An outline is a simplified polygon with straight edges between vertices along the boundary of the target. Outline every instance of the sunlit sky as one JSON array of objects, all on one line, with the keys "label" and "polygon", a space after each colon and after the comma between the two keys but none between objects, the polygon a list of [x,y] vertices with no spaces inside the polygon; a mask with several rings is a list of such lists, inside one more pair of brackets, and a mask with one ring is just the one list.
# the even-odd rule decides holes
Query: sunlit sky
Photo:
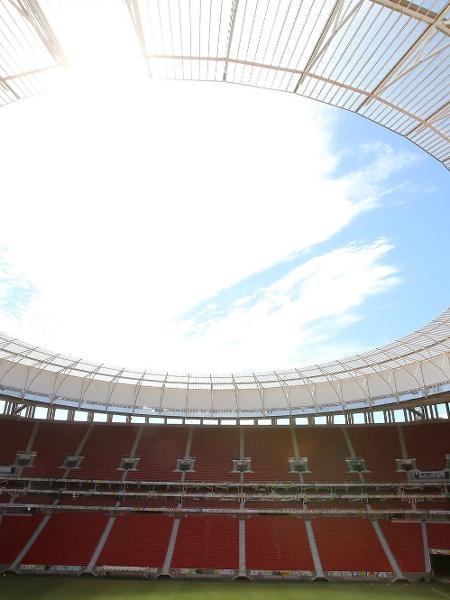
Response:
[{"label": "sunlit sky", "polygon": [[0,113],[1,216],[0,243],[0,331],[31,343],[74,356],[119,366],[197,373],[287,368],[346,356],[389,341],[422,325],[447,307],[450,277],[448,172],[436,161],[405,140],[357,116],[287,94],[213,83],[143,82],[137,87],[95,89],[85,95],[74,88],[7,106]]}]

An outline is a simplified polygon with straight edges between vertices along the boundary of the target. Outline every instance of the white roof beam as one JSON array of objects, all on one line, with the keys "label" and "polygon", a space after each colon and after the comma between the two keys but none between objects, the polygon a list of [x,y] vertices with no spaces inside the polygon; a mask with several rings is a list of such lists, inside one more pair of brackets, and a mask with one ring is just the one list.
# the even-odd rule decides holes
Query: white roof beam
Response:
[{"label": "white roof beam", "polygon": [[420,50],[423,44],[428,42],[433,32],[436,28],[438,24],[443,22],[447,13],[450,9],[450,2],[447,2],[444,8],[438,13],[436,15],[434,19],[403,55],[388,72],[358,107],[355,112],[359,112],[374,100],[380,100],[379,95],[385,89],[389,83],[402,69],[409,59],[413,57],[416,52]]},{"label": "white roof beam", "polygon": [[37,0],[7,0],[22,16],[31,25],[51,56],[59,63],[66,67],[68,63],[65,54],[51,26]]},{"label": "white roof beam", "polygon": [[[372,2],[388,8],[409,17],[431,24],[436,20],[437,13],[433,11],[408,0],[369,0]],[[448,35],[450,34],[450,26],[447,20],[444,20],[436,27]]]},{"label": "white roof beam", "polygon": [[139,42],[146,65],[148,76],[152,79],[152,73],[148,55],[147,45],[145,39],[141,16],[139,6],[138,0],[126,0],[126,4]]},{"label": "white roof beam", "polygon": [[223,81],[227,81],[227,74],[233,37],[236,19],[236,16],[239,5],[239,0],[233,0],[230,17],[229,30],[227,43],[227,47],[223,77]]}]

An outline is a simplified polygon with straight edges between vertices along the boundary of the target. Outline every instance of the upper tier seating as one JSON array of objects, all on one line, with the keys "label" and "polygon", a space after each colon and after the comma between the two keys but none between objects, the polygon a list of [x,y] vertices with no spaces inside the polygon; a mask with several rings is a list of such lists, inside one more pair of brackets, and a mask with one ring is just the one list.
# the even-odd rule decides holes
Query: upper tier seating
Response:
[{"label": "upper tier seating", "polygon": [[359,482],[357,473],[348,473],[347,465],[345,459],[350,456],[345,440],[342,428],[312,428],[302,428],[296,430],[299,451],[299,455],[308,457],[310,473],[303,476],[305,482],[315,481],[320,482]]},{"label": "upper tier seating", "polygon": [[89,436],[82,450],[81,454],[84,458],[79,469],[74,470],[72,477],[83,479],[100,479],[121,480],[125,472],[118,469],[121,458],[129,456],[138,431],[136,427],[126,425],[110,426],[102,424],[96,424],[91,431]]},{"label": "upper tier seating", "polygon": [[430,470],[440,470],[445,468],[446,460],[446,454],[450,454],[450,446],[449,423],[445,422],[443,423],[436,423],[410,424],[402,426],[404,435],[407,453],[409,458],[416,458],[416,462],[417,468],[425,471]]},{"label": "upper tier seating", "polygon": [[291,432],[289,428],[260,429],[255,428],[244,428],[244,453],[245,457],[251,458],[251,469],[252,473],[245,473],[245,481],[299,481],[299,477],[297,473],[289,473],[289,458],[294,457],[294,451],[291,436]]},{"label": "upper tier seating", "polygon": [[169,481],[180,481],[181,473],[175,471],[178,458],[184,458],[188,433],[188,428],[183,427],[179,428],[175,427],[144,427],[137,449],[136,454],[140,459],[137,471],[129,471],[127,475],[127,480],[133,480],[158,481],[162,480]]},{"label": "upper tier seating", "polygon": [[17,451],[25,451],[29,442],[31,434],[36,423],[24,420],[2,419],[0,421],[0,465],[9,465],[14,463]]},{"label": "upper tier seating", "polygon": [[[87,430],[87,425],[82,423],[70,424],[66,424],[63,428],[58,422],[42,422],[38,424],[37,434],[32,447],[37,453],[32,467],[24,468],[23,475],[27,477],[44,477],[63,478],[66,469],[62,468],[66,454],[74,454],[77,450]],[[74,469],[69,477],[77,477],[78,470]]]},{"label": "upper tier seating", "polygon": [[[85,442],[80,453],[83,458],[80,467],[71,469],[68,474],[69,478],[131,480],[179,481],[182,474],[176,470],[177,459],[184,458],[189,434],[189,427],[165,426],[144,426],[139,436],[140,425],[94,424],[86,439],[88,425],[84,423],[38,422],[4,418],[0,420],[0,456],[4,464],[13,464],[17,451],[24,451],[32,440],[30,449],[37,452],[33,467],[24,467],[22,475],[34,477],[64,477],[65,470],[62,466],[66,454],[74,454],[84,438]],[[308,457],[311,472],[303,475],[304,482],[359,482],[358,474],[348,472],[346,460],[350,455],[342,427],[299,427],[294,430],[299,455]],[[295,455],[291,429],[286,427],[270,428],[247,427],[243,429],[244,456],[251,459],[251,473],[245,473],[244,481],[299,481],[298,473],[289,473],[289,459]],[[196,459],[194,472],[186,473],[186,481],[239,481],[239,475],[232,472],[233,460],[240,457],[239,428],[193,428],[189,455]],[[401,456],[397,425],[385,426],[347,426],[347,432],[356,455],[364,458],[370,472],[362,475],[367,482],[392,482],[405,480],[405,474],[396,472],[395,460]],[[449,441],[449,423],[402,425],[408,456],[416,459],[418,469],[441,469],[445,467],[445,455],[450,454]],[[138,439],[134,454],[140,459],[136,470],[123,471],[118,468],[122,457],[129,457]],[[36,434],[33,441],[32,433],[34,425]]]},{"label": "upper tier seating", "polygon": [[195,472],[187,473],[187,481],[239,481],[239,473],[231,473],[233,466],[233,459],[239,459],[239,430],[234,428],[222,431],[219,437],[214,429],[201,428],[193,429],[193,435],[190,455],[196,459],[195,466]]},{"label": "upper tier seating", "polygon": [[364,480],[371,482],[387,482],[406,481],[405,473],[397,472],[397,468],[395,459],[401,458],[401,451],[397,427],[393,426],[381,426],[379,425],[370,427],[362,426],[347,428],[348,433],[356,456],[363,458],[369,473],[364,473]]}]

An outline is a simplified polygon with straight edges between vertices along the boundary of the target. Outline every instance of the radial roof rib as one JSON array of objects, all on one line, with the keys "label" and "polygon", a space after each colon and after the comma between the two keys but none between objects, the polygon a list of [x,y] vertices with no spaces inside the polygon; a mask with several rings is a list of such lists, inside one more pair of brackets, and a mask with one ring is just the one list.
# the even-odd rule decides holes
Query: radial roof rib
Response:
[{"label": "radial roof rib", "polygon": [[58,68],[67,65],[63,50],[43,11],[36,0],[4,0],[0,5],[0,105],[4,105],[19,99],[43,93],[48,90],[50,82]]},{"label": "radial roof rib", "polygon": [[151,79],[152,76],[152,72],[148,57],[148,52],[143,29],[140,9],[139,4],[137,0],[125,0],[126,4],[128,8],[133,25],[142,51],[142,55],[145,61],[147,69],[148,74]]}]

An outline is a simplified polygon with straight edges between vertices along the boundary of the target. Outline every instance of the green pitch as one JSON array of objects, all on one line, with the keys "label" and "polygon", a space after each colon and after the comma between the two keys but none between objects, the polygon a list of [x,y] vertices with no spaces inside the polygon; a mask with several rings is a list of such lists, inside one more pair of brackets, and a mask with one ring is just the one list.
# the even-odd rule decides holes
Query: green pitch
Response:
[{"label": "green pitch", "polygon": [[36,576],[0,576],[0,599],[5,600],[392,600],[436,600],[450,597],[450,586],[439,584],[422,584],[418,585],[356,584],[260,583],[165,582],[156,582],[125,580],[111,580],[88,578],[75,578]]}]

